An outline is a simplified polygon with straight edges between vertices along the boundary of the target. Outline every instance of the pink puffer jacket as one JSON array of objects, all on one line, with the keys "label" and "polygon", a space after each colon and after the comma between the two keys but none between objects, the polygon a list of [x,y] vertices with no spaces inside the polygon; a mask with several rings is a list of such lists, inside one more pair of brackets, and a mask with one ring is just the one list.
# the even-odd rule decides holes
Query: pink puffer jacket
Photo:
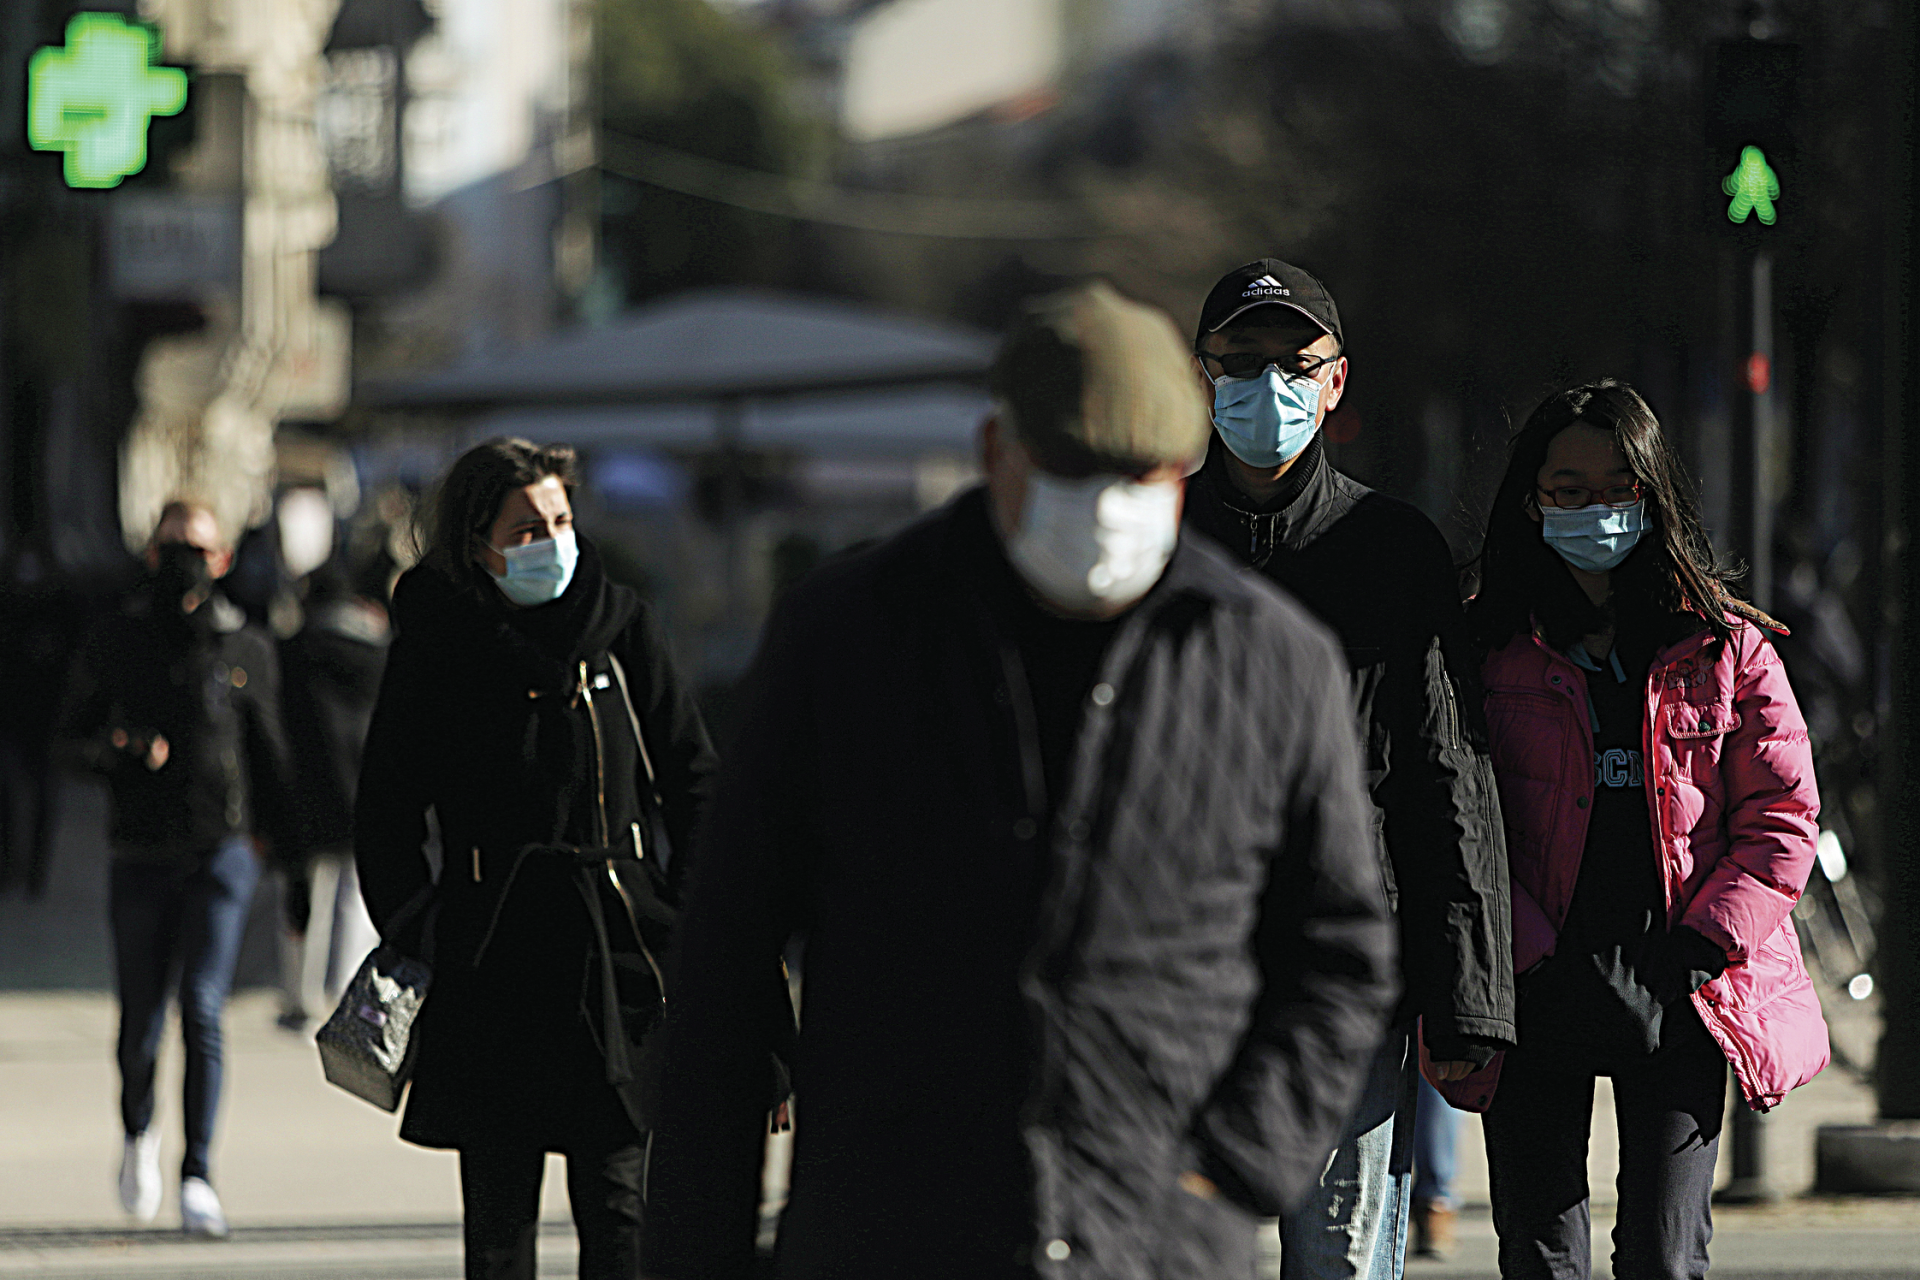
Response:
[{"label": "pink puffer jacket", "polygon": [[[1692,997],[1703,1023],[1726,1054],[1750,1106],[1766,1111],[1830,1061],[1827,1031],[1790,916],[1816,856],[1818,806],[1809,738],[1780,659],[1756,627],[1732,617],[1734,642],[1719,646],[1704,632],[1656,655],[1649,677],[1643,751],[1649,765],[1645,782],[1671,925],[1688,925],[1726,949],[1728,970]],[[1584,671],[1531,635],[1522,635],[1489,656],[1483,666],[1487,716],[1509,850],[1516,973],[1552,953],[1569,908],[1582,859],[1595,784]],[[1464,1080],[1439,1087],[1456,1106],[1482,1111],[1492,1098],[1500,1070],[1498,1061]]]}]

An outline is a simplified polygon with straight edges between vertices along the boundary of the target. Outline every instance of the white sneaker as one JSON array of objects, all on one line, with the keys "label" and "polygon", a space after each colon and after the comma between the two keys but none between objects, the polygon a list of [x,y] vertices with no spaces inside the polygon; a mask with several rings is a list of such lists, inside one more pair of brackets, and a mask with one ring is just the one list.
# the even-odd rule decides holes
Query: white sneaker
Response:
[{"label": "white sneaker", "polygon": [[162,1198],[162,1185],[159,1161],[160,1151],[160,1134],[150,1129],[143,1134],[125,1136],[122,1162],[118,1179],[118,1195],[123,1209],[140,1223],[150,1222],[158,1215]]},{"label": "white sneaker", "polygon": [[218,1196],[206,1180],[194,1176],[183,1179],[180,1190],[182,1228],[189,1235],[218,1239],[228,1237],[229,1229]]}]

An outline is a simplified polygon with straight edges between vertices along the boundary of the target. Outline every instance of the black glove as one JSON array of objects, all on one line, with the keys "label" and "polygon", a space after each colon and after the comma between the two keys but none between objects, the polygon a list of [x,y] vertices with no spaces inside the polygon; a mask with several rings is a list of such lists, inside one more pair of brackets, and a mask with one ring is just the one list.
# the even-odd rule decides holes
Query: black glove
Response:
[{"label": "black glove", "polygon": [[1644,976],[1645,983],[1663,1006],[1669,1006],[1689,996],[1723,973],[1729,958],[1719,946],[1691,927],[1681,925],[1675,927],[1656,944]]},{"label": "black glove", "polygon": [[1479,1036],[1435,1029],[1423,1031],[1423,1035],[1430,1058],[1436,1062],[1449,1062],[1466,1061],[1472,1063],[1476,1070],[1487,1066],[1499,1051],[1510,1046],[1503,1042]]}]

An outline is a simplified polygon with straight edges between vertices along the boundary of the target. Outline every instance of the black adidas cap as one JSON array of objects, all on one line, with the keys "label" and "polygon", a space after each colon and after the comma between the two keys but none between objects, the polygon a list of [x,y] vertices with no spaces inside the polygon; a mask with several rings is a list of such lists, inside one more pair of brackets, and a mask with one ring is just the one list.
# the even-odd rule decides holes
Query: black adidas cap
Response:
[{"label": "black adidas cap", "polygon": [[1242,265],[1225,275],[1209,293],[1203,305],[1195,339],[1196,347],[1209,333],[1216,332],[1247,310],[1264,305],[1288,306],[1314,322],[1345,348],[1337,307],[1323,283],[1307,271],[1270,257]]}]

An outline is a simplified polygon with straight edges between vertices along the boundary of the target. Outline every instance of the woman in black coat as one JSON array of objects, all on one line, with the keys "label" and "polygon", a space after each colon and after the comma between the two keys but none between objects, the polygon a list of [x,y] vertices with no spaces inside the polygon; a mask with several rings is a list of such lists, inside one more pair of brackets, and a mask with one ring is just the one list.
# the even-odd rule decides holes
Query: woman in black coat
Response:
[{"label": "woman in black coat", "polygon": [[[393,598],[394,641],[367,742],[355,813],[355,858],[368,907],[387,941],[430,957],[435,980],[416,1031],[422,1042],[400,1136],[420,1145],[460,1151],[467,1277],[531,1279],[544,1153],[565,1154],[583,1278],[637,1276],[647,1120],[641,1083],[654,1057],[646,1036],[663,1013],[666,936],[716,762],[706,731],[649,606],[606,578],[592,543],[574,533],[570,497],[576,474],[572,449],[496,439],[461,456],[444,480],[422,564],[400,579]],[[429,869],[430,810],[438,824],[438,880]]]}]

